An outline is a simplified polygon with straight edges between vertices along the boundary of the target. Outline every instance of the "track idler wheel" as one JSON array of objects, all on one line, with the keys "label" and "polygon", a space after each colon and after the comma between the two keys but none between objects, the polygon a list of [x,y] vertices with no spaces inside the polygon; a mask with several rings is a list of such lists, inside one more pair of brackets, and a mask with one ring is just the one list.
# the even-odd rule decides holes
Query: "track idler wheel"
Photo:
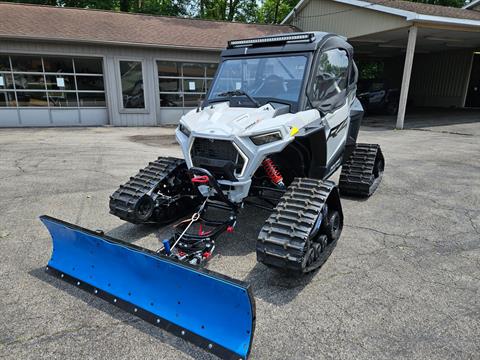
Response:
[{"label": "track idler wheel", "polygon": [[328,240],[328,242],[337,241],[340,237],[343,227],[343,221],[338,211],[334,210],[330,210],[327,215],[323,222],[322,226],[323,232],[326,236]]},{"label": "track idler wheel", "polygon": [[135,206],[134,210],[134,214],[137,220],[142,223],[148,221],[151,217],[153,213],[155,206],[153,199],[150,196],[146,195],[141,198],[138,201]]},{"label": "track idler wheel", "polygon": [[373,172],[374,182],[376,181],[376,182],[380,183],[384,171],[385,161],[382,153],[379,149],[379,152],[378,152],[375,160]]},{"label": "track idler wheel", "polygon": [[320,267],[324,263],[331,253],[336,245],[336,243],[340,237],[343,227],[343,220],[339,211],[333,209],[328,211],[327,216],[322,221],[320,232],[310,239],[310,246],[305,256],[306,263],[303,272],[305,273],[310,272]]}]

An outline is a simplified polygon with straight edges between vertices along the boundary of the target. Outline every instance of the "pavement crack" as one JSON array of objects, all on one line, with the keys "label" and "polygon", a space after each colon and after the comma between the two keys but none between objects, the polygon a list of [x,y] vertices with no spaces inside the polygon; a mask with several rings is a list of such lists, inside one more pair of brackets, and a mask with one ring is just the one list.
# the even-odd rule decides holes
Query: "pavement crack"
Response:
[{"label": "pavement crack", "polygon": [[415,236],[410,236],[405,234],[401,234],[389,233],[370,227],[354,225],[344,225],[344,227],[354,228],[364,230],[375,232],[382,235],[389,236],[404,238],[407,237],[413,237]]},{"label": "pavement crack", "polygon": [[20,172],[24,173],[26,172],[24,168],[20,165],[20,161],[24,159],[18,159],[14,161],[14,165],[19,171],[20,169]]},{"label": "pavement crack", "polygon": [[[94,166],[90,170],[101,171],[103,167],[103,159],[102,155],[103,153],[101,146],[101,145],[97,147],[97,155]],[[76,224],[78,224],[85,210],[87,204],[86,203],[86,197],[83,197],[80,204],[80,207],[77,214],[75,221]],[[87,192],[87,190],[91,181],[91,174],[87,174],[85,178],[84,185],[84,191]]]},{"label": "pavement crack", "polygon": [[472,228],[477,235],[480,235],[480,229],[477,228],[477,226],[474,221],[471,215],[469,210],[466,210],[465,213],[465,215],[469,221],[470,224]]},{"label": "pavement crack", "polygon": [[415,128],[411,128],[407,130],[416,131],[430,132],[443,134],[454,135],[464,136],[473,137],[474,135],[474,134],[451,131],[439,130],[427,129]]},{"label": "pavement crack", "polygon": [[104,329],[109,329],[113,327],[128,325],[143,322],[143,320],[136,318],[132,319],[128,319],[104,325],[92,325],[82,324],[78,326],[72,328],[64,329],[51,333],[41,333],[33,335],[29,337],[19,337],[13,341],[5,342],[0,342],[0,346],[9,347],[17,345],[23,345],[30,342],[35,341],[46,341],[57,340],[62,337],[78,333],[82,331],[93,332],[100,331]]}]

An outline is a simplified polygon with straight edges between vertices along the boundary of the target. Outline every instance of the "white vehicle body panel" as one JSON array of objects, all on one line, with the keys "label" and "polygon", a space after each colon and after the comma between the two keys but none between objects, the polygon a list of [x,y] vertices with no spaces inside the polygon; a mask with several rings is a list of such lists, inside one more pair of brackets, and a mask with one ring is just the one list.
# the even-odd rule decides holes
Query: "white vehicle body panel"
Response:
[{"label": "white vehicle body panel", "polygon": [[339,151],[343,151],[342,146],[346,141],[347,136],[348,132],[348,124],[350,113],[350,106],[347,101],[344,106],[340,108],[332,113],[326,115],[325,118],[329,128],[329,131],[327,141],[327,162],[330,163],[337,153]]},{"label": "white vehicle body panel", "polygon": [[[289,113],[276,116],[276,111],[273,105],[267,104],[258,108],[238,107],[231,107],[227,101],[207,106],[202,109],[193,110],[181,117],[180,124],[190,131],[190,136],[187,136],[177,128],[176,135],[177,141],[181,146],[188,168],[193,167],[191,149],[195,138],[205,138],[231,141],[246,161],[244,168],[235,182],[220,179],[219,183],[231,186],[232,190],[227,192],[231,201],[240,202],[248,193],[251,183],[251,178],[266,157],[271,154],[281,152],[295,137],[304,135],[310,131],[325,127],[328,134],[340,125],[342,129],[334,136],[327,139],[327,153],[329,162],[339,151],[343,151],[343,146],[347,138],[349,115],[349,106],[348,102],[336,111],[322,118],[319,111],[315,109],[307,110],[293,114]],[[283,139],[259,146],[254,145],[250,138],[251,136],[279,131]]]}]

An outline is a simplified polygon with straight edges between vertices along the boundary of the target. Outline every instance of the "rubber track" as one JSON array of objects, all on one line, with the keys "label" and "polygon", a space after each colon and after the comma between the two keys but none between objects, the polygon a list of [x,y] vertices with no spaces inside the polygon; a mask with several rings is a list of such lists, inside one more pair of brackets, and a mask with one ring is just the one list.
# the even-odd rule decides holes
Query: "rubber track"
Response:
[{"label": "rubber track", "polygon": [[110,197],[110,213],[124,220],[134,223],[139,223],[138,219],[136,219],[134,209],[136,204],[144,195],[148,194],[152,191],[175,169],[180,165],[184,163],[183,159],[168,157],[159,157],[158,159],[148,164],[148,166],[142,169],[126,183],[120,186]]},{"label": "rubber track", "polygon": [[[304,272],[306,267],[302,265],[309,246],[309,236],[324,205],[330,193],[335,186],[334,182],[305,178],[295,178],[260,231],[257,242],[257,260],[265,264],[285,269]],[[321,266],[319,262],[316,267]]]},{"label": "rubber track", "polygon": [[375,191],[379,184],[380,180],[375,181],[373,173],[375,162],[378,154],[383,158],[379,145],[375,144],[356,144],[355,150],[352,153],[342,168],[339,181],[339,188],[342,194],[363,197],[368,197]]}]

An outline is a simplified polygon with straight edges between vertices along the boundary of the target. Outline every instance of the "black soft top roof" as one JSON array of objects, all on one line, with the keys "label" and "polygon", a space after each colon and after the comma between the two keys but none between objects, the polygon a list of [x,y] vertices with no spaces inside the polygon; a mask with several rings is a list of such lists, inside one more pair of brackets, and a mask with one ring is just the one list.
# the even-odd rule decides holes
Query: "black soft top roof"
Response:
[{"label": "black soft top roof", "polygon": [[320,48],[334,48],[339,47],[345,49],[352,55],[353,53],[353,48],[343,37],[331,33],[321,32],[300,32],[296,33],[288,33],[273,35],[257,38],[233,40],[229,41],[226,49],[222,51],[221,57],[229,57],[251,55],[291,53],[296,52],[313,52]]}]

